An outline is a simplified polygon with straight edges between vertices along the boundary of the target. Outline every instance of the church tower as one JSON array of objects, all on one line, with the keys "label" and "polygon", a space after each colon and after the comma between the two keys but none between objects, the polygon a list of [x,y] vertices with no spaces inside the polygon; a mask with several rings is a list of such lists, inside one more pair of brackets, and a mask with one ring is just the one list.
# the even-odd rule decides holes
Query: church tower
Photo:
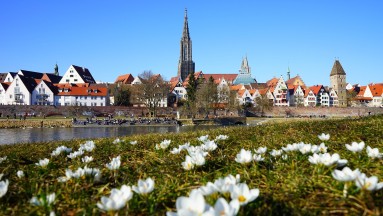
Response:
[{"label": "church tower", "polygon": [[188,24],[187,9],[185,9],[184,25],[183,32],[180,44],[180,57],[178,65],[178,77],[179,77],[184,81],[191,72],[195,72],[195,64],[192,59],[192,42],[190,38]]},{"label": "church tower", "polygon": [[59,76],[59,71],[57,63],[56,62],[54,69],[54,75]]},{"label": "church tower", "polygon": [[346,80],[346,74],[344,70],[339,61],[340,60],[335,60],[333,67],[330,74],[330,79],[331,87],[336,91],[338,98],[338,106],[341,107],[347,107],[347,103]]}]

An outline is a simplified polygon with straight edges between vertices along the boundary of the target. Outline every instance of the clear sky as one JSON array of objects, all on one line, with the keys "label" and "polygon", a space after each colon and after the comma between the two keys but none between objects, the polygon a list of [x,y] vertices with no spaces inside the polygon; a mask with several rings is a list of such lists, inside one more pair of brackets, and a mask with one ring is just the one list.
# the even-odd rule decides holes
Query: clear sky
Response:
[{"label": "clear sky", "polygon": [[339,59],[347,74],[347,82],[365,84],[372,82],[383,82],[383,0],[319,0],[315,1],[303,0],[218,0],[134,0],[80,0],[53,1],[49,0],[1,0],[0,5],[0,72],[17,71],[21,69],[43,72],[53,72],[54,64],[58,64],[62,76],[71,64],[88,68],[97,81],[113,82],[118,75],[130,73],[135,76],[146,70],[161,74],[166,79],[176,76],[180,50],[180,41],[183,27],[184,9],[188,9],[190,35],[193,43],[193,59],[196,65],[196,70],[206,73],[237,73],[243,57],[247,56],[254,77],[260,82],[264,82],[274,77],[285,76],[290,67],[292,77],[299,74],[307,85],[323,84],[329,85],[329,76],[335,57]]}]

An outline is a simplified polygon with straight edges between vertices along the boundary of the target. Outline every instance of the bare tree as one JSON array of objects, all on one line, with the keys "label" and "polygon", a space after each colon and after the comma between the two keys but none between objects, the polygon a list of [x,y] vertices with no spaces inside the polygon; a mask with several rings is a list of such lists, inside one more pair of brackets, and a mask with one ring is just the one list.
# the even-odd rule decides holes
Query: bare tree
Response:
[{"label": "bare tree", "polygon": [[169,91],[170,87],[168,83],[164,81],[162,77],[158,74],[154,74],[150,71],[145,71],[139,75],[140,81],[141,79],[142,84],[136,84],[133,96],[137,100],[146,106],[149,110],[149,116],[156,116],[157,108],[163,105],[167,104],[167,98]]},{"label": "bare tree", "polygon": [[215,109],[216,104],[218,101],[218,96],[217,85],[212,77],[210,77],[208,81],[200,84],[196,92],[196,103],[198,110],[206,115],[208,115],[208,114],[211,109]]},{"label": "bare tree", "polygon": [[264,111],[268,111],[272,109],[273,108],[273,104],[271,100],[266,96],[268,95],[263,95],[259,97],[254,98],[257,105],[256,107],[257,111],[261,112],[262,116],[264,113]]}]

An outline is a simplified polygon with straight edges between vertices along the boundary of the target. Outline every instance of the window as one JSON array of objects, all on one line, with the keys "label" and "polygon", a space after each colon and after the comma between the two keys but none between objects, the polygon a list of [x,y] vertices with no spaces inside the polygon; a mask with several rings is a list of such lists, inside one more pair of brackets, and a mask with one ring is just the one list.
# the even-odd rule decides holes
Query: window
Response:
[{"label": "window", "polygon": [[74,82],[77,82],[78,80],[79,79],[74,79]]},{"label": "window", "polygon": [[66,79],[66,82],[69,82],[69,79]]},{"label": "window", "polygon": [[16,79],[16,86],[19,86],[18,79]]},{"label": "window", "polygon": [[70,75],[70,77],[73,77],[73,75]]}]

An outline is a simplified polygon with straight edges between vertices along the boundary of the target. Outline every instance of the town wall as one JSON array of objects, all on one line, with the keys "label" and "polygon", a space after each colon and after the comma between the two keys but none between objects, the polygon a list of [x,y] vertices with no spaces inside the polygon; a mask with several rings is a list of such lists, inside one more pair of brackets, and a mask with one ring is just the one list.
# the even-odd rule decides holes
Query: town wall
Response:
[{"label": "town wall", "polygon": [[[143,117],[148,116],[148,109],[140,107],[107,106],[92,107],[80,106],[34,106],[12,105],[0,105],[0,112],[2,118],[6,117],[7,115],[12,119],[16,113],[16,118],[18,118],[27,114],[27,117],[32,116],[44,117],[57,116],[62,116],[66,117],[94,115],[107,117],[109,115],[117,116],[136,117]],[[363,107],[359,108],[353,107],[344,108],[330,107],[274,107],[269,111],[265,111],[263,115],[270,117],[325,117],[349,117],[347,116],[355,117],[379,114],[383,114],[383,108],[375,108]],[[177,108],[157,108],[157,115],[161,117],[176,117]],[[231,116],[235,117],[244,112],[216,110],[216,117]],[[261,113],[255,113],[260,117]],[[212,111],[210,116],[214,116]]]}]

